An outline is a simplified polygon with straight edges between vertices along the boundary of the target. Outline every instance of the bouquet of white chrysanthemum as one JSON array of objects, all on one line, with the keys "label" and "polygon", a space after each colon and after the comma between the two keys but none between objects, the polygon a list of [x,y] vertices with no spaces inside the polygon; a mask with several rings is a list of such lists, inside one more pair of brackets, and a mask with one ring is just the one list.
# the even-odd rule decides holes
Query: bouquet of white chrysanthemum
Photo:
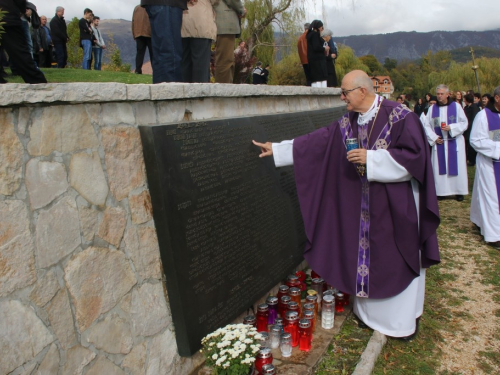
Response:
[{"label": "bouquet of white chrysanthemum", "polygon": [[201,342],[203,347],[200,351],[206,355],[206,365],[212,367],[215,375],[247,375],[255,360],[255,356],[261,346],[260,342],[262,335],[257,332],[256,328],[249,325],[241,324],[231,324],[221,328],[203,338]]}]

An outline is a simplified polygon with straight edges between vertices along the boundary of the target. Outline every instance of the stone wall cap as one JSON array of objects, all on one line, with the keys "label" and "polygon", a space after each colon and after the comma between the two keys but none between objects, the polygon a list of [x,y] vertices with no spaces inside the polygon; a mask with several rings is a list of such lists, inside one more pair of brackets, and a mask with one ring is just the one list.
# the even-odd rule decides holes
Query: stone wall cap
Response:
[{"label": "stone wall cap", "polygon": [[6,84],[0,85],[0,107],[6,107],[18,105],[32,104],[85,103],[119,102],[126,101],[149,100],[157,101],[168,100],[197,99],[220,97],[220,98],[235,97],[274,97],[278,96],[285,97],[308,96],[340,96],[340,88],[314,88],[303,86],[283,86],[240,84],[183,83],[141,84],[136,85],[117,83],[86,83],[12,84]]}]

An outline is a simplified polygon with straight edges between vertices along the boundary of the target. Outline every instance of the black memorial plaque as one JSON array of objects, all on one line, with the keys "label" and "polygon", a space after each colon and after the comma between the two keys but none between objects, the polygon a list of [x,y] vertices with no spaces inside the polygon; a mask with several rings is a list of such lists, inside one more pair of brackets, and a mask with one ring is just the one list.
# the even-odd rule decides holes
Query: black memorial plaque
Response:
[{"label": "black memorial plaque", "polygon": [[200,348],[202,337],[233,320],[277,284],[301,262],[305,236],[294,182],[293,167],[275,168],[273,158],[258,158],[259,149],[251,143],[252,138],[258,141],[279,141],[296,137],[327,125],[344,114],[345,108],[341,108],[289,114],[274,115],[140,127],[149,186],[152,199],[154,217],[180,356],[190,356]]}]

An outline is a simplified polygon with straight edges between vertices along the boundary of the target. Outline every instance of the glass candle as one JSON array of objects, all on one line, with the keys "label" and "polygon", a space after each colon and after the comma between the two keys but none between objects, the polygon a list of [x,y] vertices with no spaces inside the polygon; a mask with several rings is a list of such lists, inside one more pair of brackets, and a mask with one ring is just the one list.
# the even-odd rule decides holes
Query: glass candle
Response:
[{"label": "glass candle", "polygon": [[269,334],[270,338],[270,342],[269,346],[273,349],[279,348],[281,332],[282,328],[278,325],[274,325],[270,327]]},{"label": "glass candle", "polygon": [[280,349],[282,357],[290,357],[292,353],[292,337],[290,333],[286,332],[282,334],[281,333],[280,342]]},{"label": "glass candle", "polygon": [[333,328],[334,324],[335,304],[335,300],[333,296],[331,295],[327,295],[323,297],[322,312],[322,319],[321,324],[323,329],[329,329]]},{"label": "glass candle", "polygon": [[299,310],[300,309],[301,303],[301,291],[299,288],[293,287],[289,289],[289,296],[291,297],[292,301],[296,302],[299,306]]},{"label": "glass candle", "polygon": [[311,289],[316,291],[319,294],[317,295],[322,295],[322,294],[325,290],[325,283],[323,279],[321,278],[315,278],[311,280]]},{"label": "glass candle", "polygon": [[[301,310],[300,312],[300,307],[296,302],[292,301],[287,305],[287,311],[296,311],[300,318],[300,316]],[[285,315],[286,317],[286,313],[285,311]]]},{"label": "glass candle", "polygon": [[269,309],[267,304],[259,304],[257,308],[257,314],[256,318],[257,320],[256,327],[258,332],[267,332],[268,330],[268,321]]},{"label": "glass candle", "polygon": [[270,296],[266,299],[266,303],[269,307],[268,324],[271,325],[275,324],[275,320],[278,314],[278,298],[275,296]]},{"label": "glass candle", "polygon": [[270,347],[270,337],[268,332],[265,332],[263,331],[258,333],[263,337],[258,341],[260,341],[261,347]]},{"label": "glass candle", "polygon": [[300,284],[299,278],[295,275],[289,275],[287,278],[286,284],[289,288],[296,287]]},{"label": "glass candle", "polygon": [[350,294],[343,292],[344,296],[344,304],[345,306],[349,305],[350,295]]},{"label": "glass candle", "polygon": [[316,317],[313,311],[307,310],[309,311],[304,311],[303,318],[308,319],[311,321],[311,327],[313,333],[315,330]]},{"label": "glass candle", "polygon": [[287,295],[288,296],[285,296],[281,297],[281,310],[279,310],[279,314],[283,317],[288,309],[288,305],[291,301],[291,297]]},{"label": "glass candle", "polygon": [[267,364],[263,366],[262,365],[261,374],[264,375],[274,375],[276,374],[276,370],[273,364]]},{"label": "glass candle", "polygon": [[312,329],[310,320],[306,319],[301,319],[299,322],[299,350],[308,352],[311,348],[312,342]]},{"label": "glass candle", "polygon": [[[322,293],[322,297],[323,299],[326,295],[330,295],[334,297],[335,298],[336,291],[335,293],[335,291],[331,289],[328,289]],[[319,299],[319,306],[321,310],[322,308],[322,299]]]},{"label": "glass candle", "polygon": [[254,363],[255,369],[259,375],[262,373],[262,367],[267,364],[272,364],[273,358],[270,347],[261,347],[259,351],[256,356],[256,359]]},{"label": "glass candle", "polygon": [[[318,300],[316,292],[314,295],[308,294],[306,297],[306,304],[310,304],[311,302],[314,306],[315,314],[316,317],[318,314]],[[314,290],[313,292],[315,292]]]},{"label": "glass candle", "polygon": [[256,317],[254,315],[250,315],[243,318],[243,324],[252,325],[250,326],[256,327]]},{"label": "glass candle", "polygon": [[338,292],[335,297],[335,310],[337,313],[341,313],[344,312],[344,295],[342,292]]},{"label": "glass candle", "polygon": [[284,327],[283,318],[278,317],[278,318],[275,319],[275,326],[279,327],[281,331],[281,333],[284,333]]},{"label": "glass candle", "polygon": [[298,325],[299,317],[298,312],[294,311],[287,311],[285,314],[284,323],[285,321],[284,328],[285,332],[287,332],[291,334],[292,340],[292,347],[294,347],[298,346],[299,341],[298,332]]},{"label": "glass candle", "polygon": [[305,315],[303,314],[307,311],[312,311],[314,315],[314,319],[316,317],[315,312],[315,305],[311,303],[307,303],[303,305],[302,314],[303,317]]},{"label": "glass candle", "polygon": [[280,315],[282,310],[281,298],[284,296],[288,296],[289,287],[286,285],[281,285],[279,288],[278,295],[277,293],[278,303],[278,311]]}]

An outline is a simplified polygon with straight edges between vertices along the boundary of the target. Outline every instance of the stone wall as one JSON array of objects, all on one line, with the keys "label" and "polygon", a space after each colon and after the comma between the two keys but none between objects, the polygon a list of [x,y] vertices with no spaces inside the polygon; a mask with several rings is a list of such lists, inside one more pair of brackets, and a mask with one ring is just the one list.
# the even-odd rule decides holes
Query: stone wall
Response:
[{"label": "stone wall", "polygon": [[314,89],[303,87],[197,84],[127,85],[126,84],[92,84],[0,85],[0,374],[169,374],[182,375],[192,373],[204,360],[199,354],[187,359],[177,355],[174,330],[162,276],[162,270],[144,164],[138,126],[196,120],[312,110],[341,105],[338,89]]}]

